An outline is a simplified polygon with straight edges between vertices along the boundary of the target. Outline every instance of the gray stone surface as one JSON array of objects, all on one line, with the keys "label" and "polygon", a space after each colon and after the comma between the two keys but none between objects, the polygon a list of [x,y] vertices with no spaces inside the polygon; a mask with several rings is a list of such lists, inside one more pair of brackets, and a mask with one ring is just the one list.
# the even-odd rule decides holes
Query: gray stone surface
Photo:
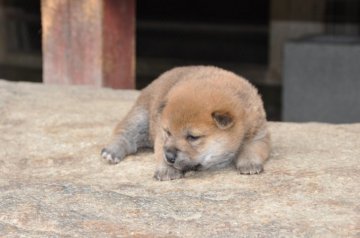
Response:
[{"label": "gray stone surface", "polygon": [[85,87],[65,87],[0,81],[0,237],[239,237],[360,237],[360,124],[337,125],[319,124],[271,123],[270,127],[273,137],[273,152],[263,174],[254,176],[239,175],[233,168],[189,174],[185,179],[167,182],[159,182],[152,179],[155,165],[152,152],[145,152],[129,157],[117,165],[109,165],[100,160],[99,151],[108,139],[115,124],[127,111],[139,93],[132,91],[118,91]]},{"label": "gray stone surface", "polygon": [[353,37],[317,36],[291,41],[287,43],[285,49],[284,71],[283,104],[283,120],[287,121],[298,122],[315,121],[319,122],[342,123],[360,122],[360,37]]}]

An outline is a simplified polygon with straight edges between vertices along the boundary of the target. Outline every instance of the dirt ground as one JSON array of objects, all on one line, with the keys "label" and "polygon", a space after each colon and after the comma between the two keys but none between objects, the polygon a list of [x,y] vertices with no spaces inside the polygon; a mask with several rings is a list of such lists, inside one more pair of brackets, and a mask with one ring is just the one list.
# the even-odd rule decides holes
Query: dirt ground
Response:
[{"label": "dirt ground", "polygon": [[129,157],[117,165],[106,164],[100,157],[100,149],[108,141],[115,123],[129,110],[139,92],[75,86],[51,86],[33,83],[17,83],[0,81],[0,237],[216,237],[360,237],[360,124],[337,125],[314,123],[299,124],[291,123],[270,123],[273,142],[273,151],[263,174],[250,176],[241,175],[232,167],[219,170],[190,173],[184,179],[167,182],[158,182],[152,178],[155,166],[152,151],[147,151]]}]

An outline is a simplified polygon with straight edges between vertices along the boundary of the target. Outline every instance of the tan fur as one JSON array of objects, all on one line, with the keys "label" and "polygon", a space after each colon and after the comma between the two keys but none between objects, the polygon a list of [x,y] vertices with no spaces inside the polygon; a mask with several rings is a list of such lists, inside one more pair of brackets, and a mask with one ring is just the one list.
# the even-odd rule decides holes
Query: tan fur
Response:
[{"label": "tan fur", "polygon": [[154,147],[156,160],[158,164],[154,177],[159,180],[169,180],[183,177],[185,172],[191,170],[202,170],[214,167],[221,167],[233,162],[241,174],[253,174],[260,173],[263,169],[263,165],[269,155],[270,149],[270,136],[266,124],[266,117],[261,99],[256,90],[248,81],[228,71],[213,66],[191,66],[175,68],[163,74],[146,88],[142,92],[134,106],[126,117],[119,123],[114,132],[114,137],[111,143],[102,150],[102,156],[111,163],[116,163],[122,160],[126,155],[134,153],[141,147]]}]

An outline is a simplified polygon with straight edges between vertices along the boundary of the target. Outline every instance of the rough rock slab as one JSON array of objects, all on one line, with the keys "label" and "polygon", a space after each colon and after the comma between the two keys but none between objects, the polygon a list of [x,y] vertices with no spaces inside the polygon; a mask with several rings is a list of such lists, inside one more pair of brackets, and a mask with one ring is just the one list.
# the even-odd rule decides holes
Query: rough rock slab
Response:
[{"label": "rough rock slab", "polygon": [[152,152],[145,152],[129,157],[117,165],[109,165],[100,160],[99,151],[108,139],[115,124],[129,109],[138,93],[134,91],[120,91],[82,87],[46,86],[39,84],[0,82],[0,237],[221,237],[360,237],[360,124],[336,125],[311,123],[307,124],[270,123],[273,140],[273,152],[263,174],[254,176],[239,175],[233,168],[189,174],[185,179],[167,182],[159,182],[152,179],[155,164]]}]

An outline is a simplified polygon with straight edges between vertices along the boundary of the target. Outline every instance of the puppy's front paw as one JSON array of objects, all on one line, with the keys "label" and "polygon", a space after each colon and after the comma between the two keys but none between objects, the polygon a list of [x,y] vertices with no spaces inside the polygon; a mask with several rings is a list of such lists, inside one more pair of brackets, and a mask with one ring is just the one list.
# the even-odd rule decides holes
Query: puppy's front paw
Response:
[{"label": "puppy's front paw", "polygon": [[240,174],[247,174],[251,175],[254,174],[258,174],[262,172],[263,170],[263,165],[259,163],[257,163],[250,161],[240,161],[242,162],[238,163],[237,168],[239,170]]},{"label": "puppy's front paw", "polygon": [[160,181],[165,181],[179,179],[184,177],[184,173],[181,171],[169,166],[162,166],[158,168],[157,168],[154,175],[154,178]]},{"label": "puppy's front paw", "polygon": [[116,164],[120,162],[125,156],[125,152],[121,149],[117,148],[118,149],[104,148],[101,151],[101,155],[103,159],[105,159],[108,163],[112,164]]}]

